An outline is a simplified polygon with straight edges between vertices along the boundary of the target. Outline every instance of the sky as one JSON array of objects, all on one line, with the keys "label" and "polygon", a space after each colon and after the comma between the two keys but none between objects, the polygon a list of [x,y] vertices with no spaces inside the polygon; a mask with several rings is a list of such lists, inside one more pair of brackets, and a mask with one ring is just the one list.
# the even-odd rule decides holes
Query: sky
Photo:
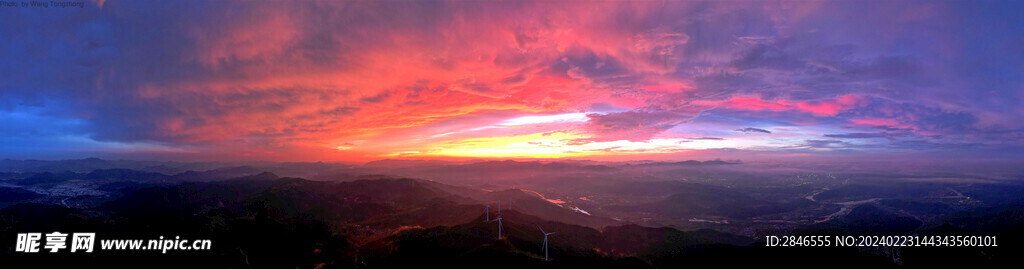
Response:
[{"label": "sky", "polygon": [[99,1],[86,1],[84,7],[0,7],[0,158],[28,159],[109,158],[185,160],[360,161],[383,159],[549,159],[644,160],[796,158],[821,159],[866,159],[888,156],[927,158],[1024,159],[1024,151],[1024,52],[1024,3],[1012,1],[272,1]]}]

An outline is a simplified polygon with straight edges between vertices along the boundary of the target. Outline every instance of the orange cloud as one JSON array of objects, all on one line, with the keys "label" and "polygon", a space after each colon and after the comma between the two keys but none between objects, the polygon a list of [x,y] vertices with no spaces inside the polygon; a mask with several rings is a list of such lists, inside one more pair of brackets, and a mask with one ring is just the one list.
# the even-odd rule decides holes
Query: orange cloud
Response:
[{"label": "orange cloud", "polygon": [[[570,3],[523,3],[510,13],[505,9],[474,9],[474,5],[458,6],[446,16],[423,18],[441,26],[428,28],[405,22],[406,18],[384,25],[363,24],[357,29],[325,32],[302,5],[258,6],[240,9],[239,19],[223,25],[196,24],[188,30],[195,44],[183,59],[194,61],[205,74],[144,84],[139,96],[156,104],[173,102],[180,112],[156,130],[174,134],[166,138],[189,143],[212,143],[229,140],[257,143],[266,148],[288,145],[329,147],[352,140],[378,140],[398,130],[423,126],[484,111],[506,110],[533,113],[579,111],[597,99],[610,98],[606,86],[594,83],[595,75],[584,70],[609,68],[600,62],[584,68],[578,65],[591,63],[567,61],[569,72],[551,68],[570,51],[583,49],[609,61],[617,61],[625,73],[656,75],[671,71],[678,56],[672,54],[676,46],[684,45],[689,37],[659,26],[637,34],[633,29],[623,29],[611,14],[623,12],[652,12],[653,7],[606,3],[584,9],[564,6]],[[327,43],[339,52],[318,50],[311,41]],[[655,84],[645,86],[656,91],[671,91],[667,86]],[[616,102],[640,107],[643,100],[621,100]],[[346,150],[358,150],[359,145],[351,145]],[[537,18],[544,18],[547,23],[535,23]]]}]

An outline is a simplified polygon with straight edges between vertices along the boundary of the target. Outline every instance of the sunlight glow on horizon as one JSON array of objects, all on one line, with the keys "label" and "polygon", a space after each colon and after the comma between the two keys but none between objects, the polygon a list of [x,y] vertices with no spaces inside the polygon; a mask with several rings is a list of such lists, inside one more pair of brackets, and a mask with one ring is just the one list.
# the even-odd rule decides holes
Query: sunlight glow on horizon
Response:
[{"label": "sunlight glow on horizon", "polygon": [[617,155],[641,153],[670,153],[693,150],[700,150],[735,147],[743,143],[738,141],[724,140],[696,140],[681,138],[661,138],[642,141],[617,140],[613,141],[588,141],[592,136],[561,132],[537,133],[515,136],[476,138],[465,139],[454,141],[447,141],[426,152],[404,152],[407,154],[388,154],[383,157],[408,156],[440,156],[463,157],[492,158],[547,158],[580,157],[599,155]]}]

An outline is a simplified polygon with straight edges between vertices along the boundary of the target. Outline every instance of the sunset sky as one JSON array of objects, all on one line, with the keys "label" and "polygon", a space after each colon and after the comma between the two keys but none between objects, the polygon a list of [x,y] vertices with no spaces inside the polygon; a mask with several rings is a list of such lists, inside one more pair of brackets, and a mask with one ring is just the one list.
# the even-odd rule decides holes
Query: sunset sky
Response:
[{"label": "sunset sky", "polygon": [[871,158],[875,156],[930,156],[938,158],[1024,158],[1024,21],[1018,18],[1024,4],[1012,1],[766,1],[299,1],[87,1],[84,8],[42,8],[0,7],[0,158],[66,159],[87,157],[186,160],[360,161],[380,159],[555,158],[608,160],[808,157],[812,158]]}]

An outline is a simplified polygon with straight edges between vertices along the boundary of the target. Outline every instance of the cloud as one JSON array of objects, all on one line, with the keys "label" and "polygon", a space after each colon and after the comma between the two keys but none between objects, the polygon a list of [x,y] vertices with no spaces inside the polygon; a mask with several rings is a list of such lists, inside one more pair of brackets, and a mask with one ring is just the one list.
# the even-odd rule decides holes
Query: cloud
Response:
[{"label": "cloud", "polygon": [[632,111],[602,114],[594,113],[586,115],[590,118],[586,127],[588,132],[598,135],[592,141],[611,141],[618,140],[641,141],[648,140],[658,134],[674,127],[693,117],[695,115],[683,113],[666,111],[657,111],[636,110]]},{"label": "cloud", "polygon": [[768,133],[768,134],[772,133],[772,132],[768,130],[750,127],[745,128],[737,129],[735,131],[747,133],[755,132],[764,133]]},{"label": "cloud", "polygon": [[805,140],[803,144],[799,146],[814,148],[838,148],[843,147],[848,145],[848,143],[842,141],[836,140]]},{"label": "cloud", "polygon": [[[17,41],[0,43],[0,112],[36,115],[54,122],[74,122],[74,129],[33,121],[4,127],[5,133],[24,134],[36,131],[69,134],[97,147],[151,145],[197,153],[198,157],[289,159],[369,159],[396,152],[430,152],[438,141],[521,135],[528,132],[572,132],[594,142],[623,140],[639,142],[662,138],[706,137],[737,141],[728,130],[775,134],[757,142],[789,143],[820,136],[851,139],[881,137],[928,141],[915,149],[959,141],[990,145],[1021,144],[1021,77],[1016,75],[1024,56],[1016,52],[1024,23],[1015,19],[1021,4],[969,5],[947,2],[909,4],[897,2],[859,7],[840,2],[810,2],[795,6],[775,3],[670,2],[434,1],[315,1],[298,3],[231,1],[96,1],[97,7],[43,14],[21,10],[5,10],[4,19],[12,25],[36,25],[34,32],[0,27],[0,39]],[[515,118],[587,113],[586,120],[480,129]],[[343,154],[336,153],[337,146],[352,147]]]},{"label": "cloud", "polygon": [[732,109],[762,111],[784,111],[788,110],[806,112],[816,116],[825,117],[835,116],[841,112],[855,108],[864,105],[865,98],[855,95],[844,95],[831,99],[814,100],[797,102],[786,100],[766,101],[756,97],[743,97],[735,96],[729,99],[722,101],[710,101],[700,100],[691,102],[696,105],[726,108]]},{"label": "cloud", "polygon": [[724,138],[714,137],[693,137],[695,138],[690,138],[688,139],[695,140],[725,140]]},{"label": "cloud", "polygon": [[855,133],[833,134],[827,134],[823,135],[824,137],[835,138],[863,139],[870,138],[892,138],[905,135],[906,134],[893,133],[889,133],[884,132],[880,133]]}]

